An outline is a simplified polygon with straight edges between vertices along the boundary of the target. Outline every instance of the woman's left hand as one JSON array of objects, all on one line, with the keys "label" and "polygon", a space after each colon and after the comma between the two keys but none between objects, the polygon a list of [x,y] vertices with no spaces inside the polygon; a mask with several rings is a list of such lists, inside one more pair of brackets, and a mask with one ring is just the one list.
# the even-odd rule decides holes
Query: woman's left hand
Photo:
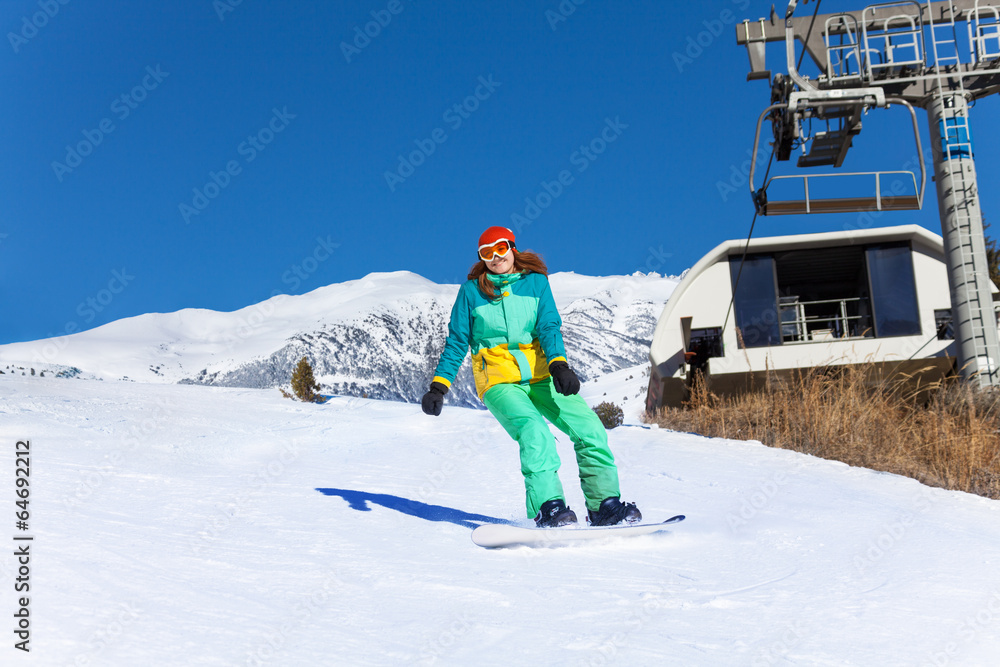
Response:
[{"label": "woman's left hand", "polygon": [[549,370],[552,377],[554,389],[559,393],[567,396],[577,394],[581,388],[581,384],[579,379],[573,370],[563,361],[555,361],[549,366]]}]

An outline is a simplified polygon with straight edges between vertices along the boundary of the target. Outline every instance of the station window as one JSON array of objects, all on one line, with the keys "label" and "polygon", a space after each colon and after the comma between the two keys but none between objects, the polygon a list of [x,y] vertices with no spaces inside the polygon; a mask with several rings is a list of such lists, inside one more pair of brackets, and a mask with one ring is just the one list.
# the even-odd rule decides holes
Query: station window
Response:
[{"label": "station window", "polygon": [[731,280],[735,287],[734,310],[736,325],[740,332],[740,339],[743,347],[758,347],[780,345],[781,339],[777,306],[777,297],[774,264],[774,258],[768,254],[760,256],[748,256],[741,262],[739,257],[730,257]]},{"label": "station window", "polygon": [[876,337],[919,335],[921,331],[911,251],[908,243],[882,246],[868,247],[867,252],[868,267],[871,285]]},{"label": "station window", "polygon": [[873,246],[847,246],[813,249],[796,249],[765,255],[747,256],[740,274],[740,256],[730,256],[731,279],[736,287],[734,306],[736,324],[744,347],[755,347],[828,341],[832,340],[916,335],[921,333],[910,243],[906,242]]}]

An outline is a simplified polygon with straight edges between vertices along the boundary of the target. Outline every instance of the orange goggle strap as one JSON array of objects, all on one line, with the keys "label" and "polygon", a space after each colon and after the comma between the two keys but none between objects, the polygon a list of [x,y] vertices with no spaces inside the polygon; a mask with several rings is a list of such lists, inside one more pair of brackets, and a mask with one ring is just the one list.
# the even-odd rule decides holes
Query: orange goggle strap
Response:
[{"label": "orange goggle strap", "polygon": [[[479,258],[485,261],[489,261],[496,255],[502,257],[506,256],[508,252],[515,247],[513,242],[507,239],[500,239],[492,243],[485,244],[479,247],[478,252]],[[497,249],[502,244],[506,244],[506,249],[502,253]],[[487,250],[487,256],[484,256],[484,250]]]}]

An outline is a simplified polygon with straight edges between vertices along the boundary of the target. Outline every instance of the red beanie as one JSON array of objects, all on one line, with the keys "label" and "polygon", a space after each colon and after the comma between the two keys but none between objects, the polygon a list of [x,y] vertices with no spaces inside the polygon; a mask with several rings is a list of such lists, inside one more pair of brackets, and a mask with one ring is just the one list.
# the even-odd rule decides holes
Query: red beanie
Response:
[{"label": "red beanie", "polygon": [[508,240],[513,247],[515,244],[515,237],[512,231],[504,227],[498,226],[492,226],[483,232],[479,239],[479,249],[484,246],[491,245],[503,239]]}]

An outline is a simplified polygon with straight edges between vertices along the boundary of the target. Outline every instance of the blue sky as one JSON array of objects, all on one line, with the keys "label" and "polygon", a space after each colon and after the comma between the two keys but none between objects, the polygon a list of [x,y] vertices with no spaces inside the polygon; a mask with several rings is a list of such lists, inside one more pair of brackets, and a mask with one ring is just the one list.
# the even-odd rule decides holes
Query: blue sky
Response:
[{"label": "blue sky", "polygon": [[[288,2],[188,0],[154,3],[63,0],[8,0],[0,4],[0,76],[5,94],[0,110],[0,344],[62,335],[133,315],[195,307],[229,311],[284,293],[297,294],[378,271],[409,270],[441,283],[461,283],[474,259],[476,240],[485,227],[519,220],[518,247],[540,251],[552,270],[605,276],[651,270],[678,275],[723,239],[746,237],[754,210],[742,179],[757,117],[770,98],[766,82],[746,82],[747,54],[735,44],[735,22],[767,14],[772,3],[738,0],[699,2],[546,0],[519,2],[397,0]],[[845,166],[852,169],[898,169],[916,153],[907,118],[900,111],[871,112]],[[972,122],[985,215],[1000,209],[998,151],[995,96],[977,103]],[[755,236],[834,230],[858,224],[858,215],[761,218]],[[916,223],[941,232],[931,182],[923,212],[880,215],[877,225]],[[780,45],[769,49],[769,66],[784,71]],[[822,12],[861,5],[828,1]]]}]

